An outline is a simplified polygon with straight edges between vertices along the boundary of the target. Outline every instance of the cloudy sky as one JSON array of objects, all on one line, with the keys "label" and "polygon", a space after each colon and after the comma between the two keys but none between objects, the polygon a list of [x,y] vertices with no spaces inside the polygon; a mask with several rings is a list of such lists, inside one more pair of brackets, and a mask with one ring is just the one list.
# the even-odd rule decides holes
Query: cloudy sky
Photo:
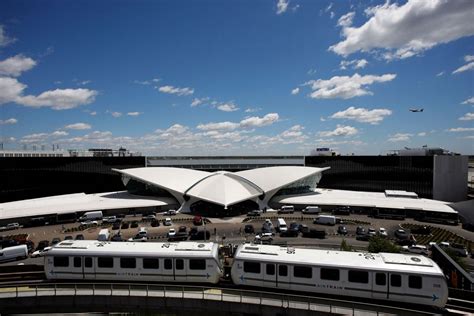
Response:
[{"label": "cloudy sky", "polygon": [[[54,143],[62,149],[113,148],[123,147],[151,155],[232,155],[308,154],[315,147],[330,147],[343,154],[385,154],[388,150],[406,147],[435,146],[466,154],[474,154],[474,4],[471,0],[443,1],[307,1],[303,0],[103,1],[7,1],[0,2],[0,136],[4,149],[52,148]],[[423,108],[423,112],[414,113],[409,110]]]}]

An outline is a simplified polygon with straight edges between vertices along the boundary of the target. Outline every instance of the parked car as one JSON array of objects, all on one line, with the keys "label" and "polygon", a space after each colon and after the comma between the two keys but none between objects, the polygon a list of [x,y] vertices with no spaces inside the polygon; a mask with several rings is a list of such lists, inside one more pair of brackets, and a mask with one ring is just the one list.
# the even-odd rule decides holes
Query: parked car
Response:
[{"label": "parked car", "polygon": [[397,229],[395,232],[395,237],[401,240],[404,240],[409,239],[409,235],[405,230],[401,229]]},{"label": "parked car", "polygon": [[84,240],[85,239],[83,234],[78,234],[77,236],[76,234],[75,240]]},{"label": "parked car", "polygon": [[273,237],[275,234],[272,232],[266,232],[262,231],[259,235],[263,237],[263,236],[266,237]]},{"label": "parked car", "polygon": [[128,241],[139,242],[145,242],[149,239],[145,236],[141,236],[137,234],[133,237],[128,239]]},{"label": "parked car", "polygon": [[8,229],[6,230],[10,230],[19,229],[20,228],[20,224],[18,223],[10,223],[8,224],[7,224],[6,228]]},{"label": "parked car", "polygon": [[315,238],[324,239],[326,236],[326,232],[325,230],[321,230],[311,229],[307,232],[303,232],[302,236],[304,237],[311,238]]},{"label": "parked car", "polygon": [[51,245],[53,246],[61,242],[61,239],[57,237],[56,237],[52,239]]},{"label": "parked car", "polygon": [[348,206],[339,206],[332,211],[333,215],[350,215],[351,211],[350,207]]},{"label": "parked car", "polygon": [[37,250],[42,250],[46,248],[47,247],[49,247],[49,240],[43,240],[39,242],[37,248]]},{"label": "parked car", "polygon": [[403,246],[407,246],[414,245],[415,243],[415,241],[408,239],[398,239],[397,242],[398,245]]},{"label": "parked car", "polygon": [[169,241],[183,241],[187,240],[188,236],[189,235],[185,232],[178,232],[173,236],[168,238]]},{"label": "parked car", "polygon": [[87,220],[80,223],[83,226],[97,226],[98,224],[98,222],[94,220]]},{"label": "parked car", "polygon": [[254,210],[249,212],[248,211],[247,216],[252,217],[259,216],[261,215],[261,211],[259,210]]},{"label": "parked car", "polygon": [[255,231],[254,226],[250,224],[246,224],[248,225],[245,225],[244,230],[245,233],[249,234],[253,234]]},{"label": "parked car", "polygon": [[466,247],[462,244],[454,243],[450,243],[446,248],[453,252],[459,256],[463,257],[467,257],[468,256],[468,252]]},{"label": "parked car", "polygon": [[375,229],[371,227],[371,228],[368,229],[368,235],[372,237],[372,236],[376,236],[376,231]]},{"label": "parked car", "polygon": [[133,221],[130,226],[130,228],[137,228],[139,226],[138,221]]},{"label": "parked car", "polygon": [[187,233],[187,227],[185,226],[180,226],[178,230],[178,233]]},{"label": "parked car", "polygon": [[417,254],[428,255],[428,250],[426,246],[420,245],[416,245],[416,244],[414,245],[410,245],[404,246],[402,247],[403,251]]},{"label": "parked car", "polygon": [[316,206],[307,206],[306,208],[302,210],[302,214],[319,214],[321,211],[320,207]]},{"label": "parked car", "polygon": [[263,235],[257,234],[254,239],[254,243],[269,244],[271,244],[273,241],[273,236]]},{"label": "parked car", "polygon": [[197,215],[195,216],[194,216],[193,220],[193,224],[197,226],[202,225],[203,225],[203,220],[201,216]]},{"label": "parked car", "polygon": [[103,223],[115,223],[117,221],[117,217],[115,216],[106,216],[108,217],[103,217],[102,222]]},{"label": "parked car", "polygon": [[171,226],[172,224],[171,218],[165,218],[163,221],[163,225],[166,226]]},{"label": "parked car", "polygon": [[163,213],[163,215],[173,216],[177,214],[177,211],[173,209],[171,209]]},{"label": "parked car", "polygon": [[381,227],[380,229],[379,227],[379,233],[378,231],[379,236],[384,237],[388,237],[388,234],[385,228]]},{"label": "parked car", "polygon": [[67,236],[65,236],[64,240],[73,240],[73,236],[69,235]]},{"label": "parked car", "polygon": [[5,240],[0,240],[0,248],[6,248],[15,246],[19,245],[19,242],[13,239],[3,239]]},{"label": "parked car", "polygon": [[369,241],[371,237],[372,236],[367,233],[360,233],[362,234],[357,234],[356,236],[356,240],[365,241]]},{"label": "parked car", "polygon": [[339,226],[337,231],[338,233],[338,234],[342,235],[346,235],[348,232],[346,227],[342,225],[340,226]]},{"label": "parked car", "polygon": [[46,247],[43,249],[34,251],[30,256],[31,258],[35,258],[43,256],[45,256],[43,255],[53,247]]},{"label": "parked car", "polygon": [[174,237],[176,234],[176,230],[174,228],[170,228],[168,234],[167,232],[167,237]]},{"label": "parked car", "polygon": [[121,223],[119,222],[115,222],[112,226],[112,230],[116,230],[120,229],[121,225]]},{"label": "parked car", "polygon": [[121,229],[128,229],[130,225],[129,224],[128,222],[123,222],[121,226]]},{"label": "parked car", "polygon": [[364,229],[362,226],[358,226],[356,229],[356,235],[365,235],[366,233],[365,227]]},{"label": "parked car", "polygon": [[294,212],[294,206],[290,205],[286,205],[282,206],[278,211],[278,214],[293,214]]},{"label": "parked car", "polygon": [[122,236],[120,232],[118,232],[112,236],[111,241],[119,242],[124,240],[123,239]]},{"label": "parked car", "polygon": [[431,233],[431,229],[429,227],[425,226],[421,227],[419,227],[417,228],[411,229],[411,233],[413,234],[422,235],[430,235]]},{"label": "parked car", "polygon": [[210,232],[206,230],[207,231],[198,231],[195,227],[195,230],[192,229],[190,232],[190,240],[209,240],[210,238]]},{"label": "parked car", "polygon": [[145,221],[151,221],[156,219],[156,216],[153,214],[148,214],[150,215],[146,215],[142,217],[142,220]]},{"label": "parked car", "polygon": [[303,233],[307,233],[309,232],[309,228],[308,226],[304,224],[300,224],[299,227],[299,232]]},{"label": "parked car", "polygon": [[155,219],[151,221],[151,226],[154,227],[159,227],[160,225],[160,221],[156,219]]},{"label": "parked car", "polygon": [[299,224],[295,222],[291,222],[287,232],[287,236],[292,237],[297,237],[299,234],[300,230],[300,226]]}]

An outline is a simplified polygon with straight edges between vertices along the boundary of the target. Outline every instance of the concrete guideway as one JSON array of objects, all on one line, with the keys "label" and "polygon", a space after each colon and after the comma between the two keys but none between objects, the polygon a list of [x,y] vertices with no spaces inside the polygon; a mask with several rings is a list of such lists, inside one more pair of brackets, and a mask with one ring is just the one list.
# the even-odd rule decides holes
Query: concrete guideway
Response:
[{"label": "concrete guideway", "polygon": [[263,315],[274,315],[282,312],[286,315],[331,315],[335,314],[368,315],[432,315],[432,312],[425,312],[372,304],[354,302],[325,298],[256,291],[222,288],[215,288],[191,286],[111,283],[99,283],[95,284],[87,283],[69,284],[63,283],[49,284],[37,284],[0,287],[0,313],[19,313],[27,311],[36,313],[83,312],[91,311],[98,312],[138,312],[153,311],[180,312],[191,311],[195,312],[248,313]]}]

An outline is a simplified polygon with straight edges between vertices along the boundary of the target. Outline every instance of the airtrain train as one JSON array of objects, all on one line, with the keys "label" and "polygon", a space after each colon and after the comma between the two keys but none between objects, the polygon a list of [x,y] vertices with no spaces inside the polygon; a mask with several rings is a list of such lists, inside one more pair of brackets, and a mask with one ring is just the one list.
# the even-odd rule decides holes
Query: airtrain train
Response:
[{"label": "airtrain train", "polygon": [[[419,255],[383,253],[376,254],[355,252],[348,252],[250,244],[239,245],[235,253],[230,275],[234,284],[248,287],[273,288],[314,293],[321,293],[418,304],[444,308],[448,298],[448,290],[445,278],[440,268],[430,259]],[[45,269],[46,277],[51,280],[66,279],[195,283],[208,283],[217,284],[223,276],[223,264],[219,254],[219,244],[210,242],[142,243],[126,242],[102,242],[86,240],[82,241],[63,241],[45,253]]]}]

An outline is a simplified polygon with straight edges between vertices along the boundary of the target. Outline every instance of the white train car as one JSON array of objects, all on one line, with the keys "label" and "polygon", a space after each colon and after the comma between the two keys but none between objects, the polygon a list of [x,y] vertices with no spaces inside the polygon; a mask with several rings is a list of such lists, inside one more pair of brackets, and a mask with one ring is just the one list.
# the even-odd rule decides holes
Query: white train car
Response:
[{"label": "white train car", "polygon": [[164,282],[217,283],[222,275],[222,269],[218,255],[218,244],[212,243],[183,242],[179,243],[103,242],[88,240],[73,240],[59,243],[45,254],[45,271],[47,279],[72,279],[95,280]]},{"label": "white train car", "polygon": [[438,307],[444,307],[448,298],[448,290],[445,278],[440,268],[430,259],[423,256],[402,254],[382,253],[377,254],[280,247],[281,246],[244,244],[239,247],[236,252],[231,272],[233,283],[239,285],[278,288],[299,291],[332,294],[426,305]]}]

